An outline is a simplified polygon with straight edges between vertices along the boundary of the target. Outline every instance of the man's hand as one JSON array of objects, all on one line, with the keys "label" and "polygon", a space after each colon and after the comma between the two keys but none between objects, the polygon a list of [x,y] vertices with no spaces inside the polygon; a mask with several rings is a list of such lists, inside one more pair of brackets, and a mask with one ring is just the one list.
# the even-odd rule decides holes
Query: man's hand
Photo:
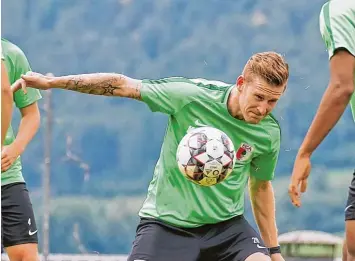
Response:
[{"label": "man's hand", "polygon": [[1,172],[4,172],[8,170],[21,153],[20,149],[13,143],[12,144],[5,146],[2,147],[1,154]]},{"label": "man's hand", "polygon": [[26,75],[22,75],[20,79],[15,82],[11,87],[12,91],[15,92],[20,89],[22,89],[26,94],[26,87],[29,86],[29,87],[44,90],[46,90],[50,88],[50,81],[51,77],[43,75],[39,73],[32,72],[28,72]]},{"label": "man's hand", "polygon": [[277,254],[272,254],[271,256],[271,260],[274,261],[285,261],[281,254],[279,253],[275,253]]},{"label": "man's hand", "polygon": [[297,207],[301,207],[301,199],[300,201],[301,193],[305,192],[307,188],[307,180],[309,176],[311,169],[311,164],[310,157],[311,156],[307,155],[298,154],[295,161],[288,193],[293,205]]}]

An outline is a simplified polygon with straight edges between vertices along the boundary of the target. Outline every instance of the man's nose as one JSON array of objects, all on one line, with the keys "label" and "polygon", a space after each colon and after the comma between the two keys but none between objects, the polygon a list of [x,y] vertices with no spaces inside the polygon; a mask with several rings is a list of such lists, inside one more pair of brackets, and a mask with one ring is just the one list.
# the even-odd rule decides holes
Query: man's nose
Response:
[{"label": "man's nose", "polygon": [[260,105],[259,107],[258,105],[258,109],[257,107],[259,114],[260,112],[260,115],[264,116],[264,114],[265,116],[268,110],[267,106],[265,105]]}]

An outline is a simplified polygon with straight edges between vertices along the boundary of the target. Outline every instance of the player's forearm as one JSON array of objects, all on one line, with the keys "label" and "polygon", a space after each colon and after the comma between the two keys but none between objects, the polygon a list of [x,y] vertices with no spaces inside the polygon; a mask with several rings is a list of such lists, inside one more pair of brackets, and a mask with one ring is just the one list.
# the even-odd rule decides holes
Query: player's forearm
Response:
[{"label": "player's forearm", "polygon": [[275,201],[274,194],[271,182],[259,182],[251,180],[250,185],[250,195],[254,216],[260,232],[261,236],[265,243],[266,247],[274,247],[278,246],[278,233],[276,224],[275,209]]},{"label": "player's forearm", "polygon": [[323,97],[314,119],[304,140],[299,150],[299,154],[304,155],[310,156],[315,150],[336,124],[341,117],[350,101],[352,95],[354,91],[354,87],[352,81],[346,85],[334,84],[330,84]]},{"label": "player's forearm", "polygon": [[58,77],[52,77],[49,82],[51,88],[57,88],[70,90],[89,94],[111,96],[121,96],[123,90],[125,86],[125,80],[123,75],[111,73],[96,73],[94,74],[89,74],[73,75]]},{"label": "player's forearm", "polygon": [[[39,128],[40,124],[40,115],[38,110],[24,115],[23,115],[21,119],[18,132],[14,141],[11,146],[15,146],[17,150],[19,155],[21,155],[25,150],[27,146],[33,138],[37,132]],[[34,106],[38,106],[36,105],[31,105]]]},{"label": "player's forearm", "polygon": [[6,89],[2,88],[1,97],[1,146],[4,145],[4,141],[6,137],[6,134],[11,122],[13,107],[13,96],[12,92],[10,88]]}]

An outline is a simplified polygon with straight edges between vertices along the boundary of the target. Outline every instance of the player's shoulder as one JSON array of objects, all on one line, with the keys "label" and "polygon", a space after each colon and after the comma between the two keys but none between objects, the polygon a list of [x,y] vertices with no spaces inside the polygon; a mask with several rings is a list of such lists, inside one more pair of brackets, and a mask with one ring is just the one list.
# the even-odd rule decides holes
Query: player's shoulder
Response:
[{"label": "player's shoulder", "polygon": [[171,76],[173,77],[168,77],[157,79],[146,79],[142,81],[149,81],[149,82],[158,84],[161,83],[185,83],[209,89],[222,89],[230,86],[232,85],[221,81],[205,79],[203,78],[190,78],[179,76]]},{"label": "player's shoulder", "polygon": [[278,120],[276,119],[274,115],[270,114],[264,118],[260,123],[265,131],[267,132],[270,138],[271,146],[273,147],[275,146],[279,146],[281,139],[281,127]]},{"label": "player's shoulder", "polygon": [[355,14],[355,1],[349,0],[330,0],[328,1],[322,5],[320,13],[321,17],[328,17],[328,20],[330,17],[343,16],[354,16]]},{"label": "player's shoulder", "polygon": [[265,127],[273,129],[278,130],[280,131],[281,129],[279,122],[274,115],[270,113],[270,114],[267,115],[261,122]]},{"label": "player's shoulder", "polygon": [[221,81],[216,80],[212,80],[201,78],[193,78],[188,80],[194,85],[197,90],[198,96],[201,100],[207,100],[210,102],[220,103],[224,103],[228,97],[228,93],[229,95],[231,88],[235,85]]},{"label": "player's shoulder", "polygon": [[5,57],[9,57],[13,59],[26,57],[25,56],[25,55],[21,48],[15,44],[8,40],[4,38],[1,38],[2,51],[4,56]]},{"label": "player's shoulder", "polygon": [[208,89],[217,90],[221,90],[228,89],[231,85],[231,84],[223,82],[224,81],[213,80],[201,78],[192,78],[187,80],[191,81],[194,84],[200,87]]},{"label": "player's shoulder", "polygon": [[160,84],[173,83],[177,83],[188,82],[188,79],[184,77],[177,76],[173,76],[171,77],[167,77],[156,79],[144,79],[141,81],[155,84]]},{"label": "player's shoulder", "polygon": [[321,7],[320,11],[321,13],[325,11],[323,10],[328,7],[330,1],[326,1]]},{"label": "player's shoulder", "polygon": [[206,99],[210,100],[214,100],[217,102],[221,102],[228,92],[233,85],[221,81],[204,79],[205,78],[189,78],[178,76],[173,76],[175,77],[170,77],[153,80],[143,80],[142,82],[144,85],[147,84],[158,86],[160,85],[173,88],[174,89],[178,89],[182,92],[187,92],[192,96],[189,98],[196,98],[204,100]]}]

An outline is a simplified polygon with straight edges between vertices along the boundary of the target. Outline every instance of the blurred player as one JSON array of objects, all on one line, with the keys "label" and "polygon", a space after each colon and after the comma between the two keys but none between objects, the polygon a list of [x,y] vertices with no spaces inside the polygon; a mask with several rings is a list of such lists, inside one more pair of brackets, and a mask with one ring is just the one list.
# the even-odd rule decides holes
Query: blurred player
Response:
[{"label": "blurred player", "polygon": [[[354,120],[355,118],[355,97],[354,93],[355,63],[355,0],[333,0],[328,2],[322,7],[320,15],[320,28],[321,34],[329,53],[330,79],[328,87],[323,97],[317,113],[299,150],[296,158],[292,175],[292,180],[289,189],[289,194],[294,205],[299,207],[301,204],[300,199],[301,193],[305,192],[307,185],[307,179],[311,170],[311,163],[310,159],[312,154],[335,125],[342,115],[349,103],[352,109]],[[347,243],[344,244],[344,261],[355,261],[355,172],[350,186],[347,204],[345,209],[346,231],[346,239]],[[346,257],[347,253],[346,248],[348,249],[348,257]]]},{"label": "blurred player", "polygon": [[[2,227],[1,234],[2,243],[11,261],[38,261],[38,246],[37,229],[34,215],[28,191],[23,177],[20,156],[24,151],[27,145],[35,135],[39,127],[40,121],[40,116],[37,102],[41,97],[39,90],[28,88],[26,95],[22,90],[16,91],[13,95],[15,104],[19,109],[21,113],[21,120],[18,132],[15,138],[11,123],[7,131],[5,140],[1,152],[1,222]],[[13,83],[24,74],[31,70],[28,62],[23,52],[14,44],[2,38],[1,42],[4,61],[8,74],[9,81]]]},{"label": "blurred player", "polygon": [[[188,79],[180,77],[165,78],[158,80],[135,80],[119,74],[89,74],[58,77],[48,77],[34,72],[22,77],[28,86],[34,86],[41,89],[58,88],[85,93],[99,95],[128,97],[145,102],[153,112],[158,111],[169,115],[169,121],[159,161],[156,166],[153,179],[150,184],[147,197],[139,214],[141,219],[133,246],[128,260],[165,261],[214,261],[218,260],[231,261],[270,261],[269,252],[273,261],[283,261],[280,251],[275,216],[275,203],[273,189],[271,184],[280,148],[280,127],[270,113],[285,90],[289,74],[288,67],[282,56],[272,51],[253,55],[234,85],[200,79]],[[220,129],[230,137],[239,152],[234,170],[226,180],[212,187],[203,187],[195,184],[187,179],[180,173],[176,160],[176,153],[178,145],[189,129],[201,126],[210,126]],[[244,192],[248,180],[253,211],[261,236],[254,230],[244,217]],[[17,83],[12,88],[17,89],[21,88],[21,84]]]},{"label": "blurred player", "polygon": [[13,95],[11,89],[11,85],[8,78],[7,72],[4,61],[4,57],[1,50],[1,146],[2,148],[6,135],[6,133],[10,125],[11,120],[12,116],[13,106]]}]

